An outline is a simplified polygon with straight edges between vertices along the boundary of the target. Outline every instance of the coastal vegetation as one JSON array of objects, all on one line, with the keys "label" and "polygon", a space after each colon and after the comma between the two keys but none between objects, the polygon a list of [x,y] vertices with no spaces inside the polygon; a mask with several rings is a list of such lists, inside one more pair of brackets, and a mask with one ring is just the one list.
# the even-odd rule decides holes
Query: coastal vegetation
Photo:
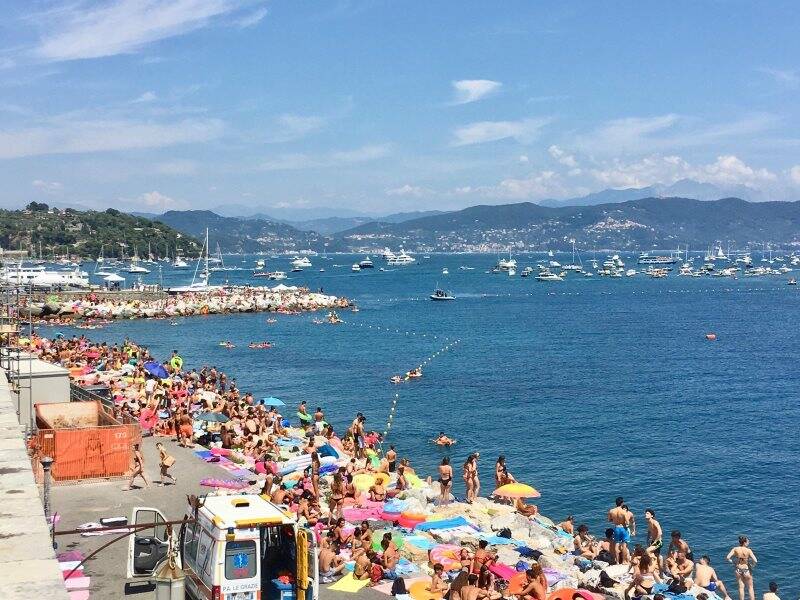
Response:
[{"label": "coastal vegetation", "polygon": [[161,223],[144,218],[133,216],[112,208],[102,211],[80,211],[69,208],[63,209],[50,208],[47,204],[32,202],[23,210],[0,210],[0,247],[13,250],[27,250],[31,256],[47,258],[68,255],[95,258],[102,252],[107,257],[129,257],[137,253],[144,258],[150,250],[156,256],[174,255],[177,249],[186,256],[198,256],[202,245],[192,236]]}]

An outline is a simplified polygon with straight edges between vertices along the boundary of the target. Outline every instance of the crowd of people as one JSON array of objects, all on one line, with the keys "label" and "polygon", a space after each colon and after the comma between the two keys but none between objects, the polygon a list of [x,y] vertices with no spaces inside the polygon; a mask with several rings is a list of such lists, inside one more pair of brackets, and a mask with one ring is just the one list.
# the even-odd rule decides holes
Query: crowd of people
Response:
[{"label": "crowd of people", "polygon": [[[402,555],[391,530],[376,539],[376,527],[365,519],[352,528],[345,517],[347,508],[386,503],[411,491],[412,483],[421,481],[409,459],[399,457],[394,445],[384,446],[380,433],[367,429],[367,417],[359,412],[341,434],[336,432],[319,405],[313,411],[302,401],[297,410],[302,441],[295,450],[309,458],[308,465],[288,480],[273,467],[281,461],[281,443],[290,432],[289,422],[276,407],[260,401],[215,366],[186,369],[177,350],[164,362],[155,361],[148,348],[126,339],[120,344],[94,343],[84,336],[47,338],[34,335],[21,342],[41,358],[66,367],[81,384],[107,384],[113,401],[115,415],[138,419],[144,430],[192,448],[195,444],[237,453],[260,472],[255,492],[295,512],[299,520],[317,531],[322,541],[319,556],[319,568],[324,581],[332,581],[343,574],[349,561],[354,561],[352,577],[375,585],[384,580],[402,580],[397,569]],[[631,545],[637,533],[636,516],[620,496],[606,514],[609,525],[602,538],[592,536],[586,524],[576,525],[571,515],[551,528],[571,540],[565,551],[579,568],[601,568],[598,592],[624,581],[624,598],[652,597],[659,600],[666,594],[680,595],[694,590],[698,600],[713,593],[729,600],[729,592],[708,555],[697,556],[678,529],[670,532],[667,544],[655,510],[645,509],[646,543]],[[430,580],[425,592],[455,600],[475,600],[509,595],[508,583],[493,570],[499,555],[485,538],[474,545],[462,545],[454,559],[459,568],[447,568],[429,555]],[[759,561],[743,535],[725,558],[732,563],[740,600],[755,600],[753,570]],[[423,483],[435,491],[426,509],[434,511],[452,510],[454,469],[446,455],[438,468],[438,480],[426,478]],[[513,594],[521,600],[548,600],[548,583],[540,564],[535,562],[526,569]],[[464,508],[482,502],[479,469],[480,453],[470,453],[461,466]],[[529,521],[544,522],[535,504],[497,497],[492,501]],[[160,483],[176,482],[170,470],[175,461],[162,442],[158,443]],[[494,488],[516,482],[501,454],[494,464]],[[338,464],[323,470],[321,448],[328,445],[338,450]],[[141,453],[137,446],[130,485],[139,477],[147,486]],[[609,565],[623,565],[625,577],[604,575]],[[778,600],[776,583],[771,582],[763,600]],[[359,488],[355,479],[363,474],[372,477],[369,488]]]}]

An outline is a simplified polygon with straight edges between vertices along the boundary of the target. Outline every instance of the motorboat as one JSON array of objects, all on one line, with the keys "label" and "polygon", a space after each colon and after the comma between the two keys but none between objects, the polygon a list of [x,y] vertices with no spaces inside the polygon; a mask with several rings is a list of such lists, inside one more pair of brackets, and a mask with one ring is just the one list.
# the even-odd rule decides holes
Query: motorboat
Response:
[{"label": "motorboat", "polygon": [[265,267],[265,263],[266,264],[264,259],[258,259],[256,262],[256,268],[261,269],[262,269]]},{"label": "motorboat", "polygon": [[300,257],[294,256],[291,262],[292,267],[297,267],[301,268],[311,267],[312,263],[307,256]]},{"label": "motorboat", "polygon": [[536,277],[536,281],[551,282],[556,282],[563,281],[563,279],[560,275],[553,273],[546,269],[540,272]]},{"label": "motorboat", "polygon": [[655,255],[650,255],[649,253],[643,252],[639,256],[637,261],[639,265],[654,265],[658,266],[673,265],[679,261],[675,256]]},{"label": "motorboat", "polygon": [[359,272],[361,271],[361,267],[359,263],[354,263],[351,267],[351,271],[354,272]]},{"label": "motorboat", "polygon": [[132,261],[126,270],[128,273],[135,274],[149,274],[150,270],[147,269],[138,264],[138,260],[137,262]]},{"label": "motorboat", "polygon": [[495,268],[499,271],[508,271],[512,269],[516,269],[517,263],[515,259],[512,259],[510,255],[507,259],[502,258],[498,260]]},{"label": "motorboat", "polygon": [[402,266],[411,264],[417,261],[402,249],[401,248],[400,254],[396,255],[393,259],[389,259],[388,264]]},{"label": "motorboat", "polygon": [[434,301],[448,301],[455,300],[455,296],[448,292],[442,289],[436,288],[429,298]]},{"label": "motorboat", "polygon": [[449,271],[447,267],[444,267],[442,270],[442,275],[449,275]]},{"label": "motorboat", "polygon": [[177,255],[171,265],[175,269],[187,269],[190,265],[179,255]]},{"label": "motorboat", "polygon": [[465,271],[469,271],[474,270],[474,267],[464,266],[463,265],[459,267],[460,270]]},{"label": "motorboat", "polygon": [[510,278],[511,277],[516,275],[516,269],[512,267],[507,270],[507,274]]},{"label": "motorboat", "polygon": [[291,272],[302,272],[303,270],[301,267],[297,266],[296,266],[291,269]]},{"label": "motorboat", "polygon": [[273,272],[269,272],[267,275],[268,279],[273,281],[282,280],[286,279],[287,277],[286,273],[282,271],[275,271]]},{"label": "motorboat", "polygon": [[387,247],[383,250],[381,256],[385,261],[390,262],[395,259],[396,259],[396,255]]},{"label": "motorboat", "polygon": [[374,266],[373,262],[368,255],[365,259],[359,262],[359,265],[361,269],[369,269],[374,268]]},{"label": "motorboat", "polygon": [[628,277],[632,277],[636,275],[637,273],[638,272],[634,269],[628,269],[625,274]]},{"label": "motorboat", "polygon": [[533,272],[533,268],[529,266],[527,266],[522,270],[521,275],[521,277],[527,277]]},{"label": "motorboat", "polygon": [[790,278],[787,283],[787,285],[797,285],[797,281],[796,278]]}]

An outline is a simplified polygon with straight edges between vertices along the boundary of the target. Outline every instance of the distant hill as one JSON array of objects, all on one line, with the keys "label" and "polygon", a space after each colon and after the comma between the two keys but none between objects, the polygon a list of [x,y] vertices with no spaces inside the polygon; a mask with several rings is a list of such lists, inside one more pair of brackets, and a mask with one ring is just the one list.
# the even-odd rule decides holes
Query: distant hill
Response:
[{"label": "distant hill", "polygon": [[264,251],[277,252],[293,252],[310,249],[323,251],[329,239],[315,232],[301,231],[291,225],[271,220],[221,216],[211,211],[200,210],[196,211],[169,211],[154,218],[159,222],[164,223],[178,230],[197,237],[203,237],[208,227],[211,250],[213,252],[218,242],[223,252],[251,253]]},{"label": "distant hill", "polygon": [[329,235],[341,232],[371,222],[398,223],[413,219],[442,214],[442,211],[434,211],[421,211],[396,213],[380,217],[332,217],[316,219],[312,219],[304,221],[285,221],[298,229],[306,231],[315,231],[322,234]]},{"label": "distant hill", "polygon": [[502,251],[510,247],[530,249],[568,248],[574,238],[581,247],[628,249],[671,248],[687,244],[695,248],[704,248],[719,241],[739,247],[763,243],[800,244],[800,202],[770,202],[752,203],[736,198],[706,201],[683,198],[646,198],[591,206],[547,207],[531,203],[475,206],[458,211],[396,223],[368,223],[338,235],[343,245],[361,250],[377,249],[388,246],[420,251]]},{"label": "distant hill", "polygon": [[29,250],[31,255],[39,255],[40,244],[44,256],[71,254],[86,257],[97,257],[102,249],[105,257],[132,256],[135,251],[144,258],[149,250],[157,256],[173,255],[176,247],[180,247],[185,256],[198,255],[201,245],[194,237],[164,224],[126,214],[114,209],[103,211],[80,211],[73,209],[53,209],[45,204],[31,203],[26,210],[0,210],[0,247]]},{"label": "distant hill", "polygon": [[616,203],[652,197],[661,198],[688,198],[706,201],[711,201],[731,197],[735,197],[750,201],[761,201],[766,199],[761,192],[743,185],[721,186],[689,179],[683,179],[669,185],[658,184],[641,188],[608,189],[582,196],[563,200],[544,200],[537,203],[543,206],[555,207],[572,206],[585,206],[612,203]]}]

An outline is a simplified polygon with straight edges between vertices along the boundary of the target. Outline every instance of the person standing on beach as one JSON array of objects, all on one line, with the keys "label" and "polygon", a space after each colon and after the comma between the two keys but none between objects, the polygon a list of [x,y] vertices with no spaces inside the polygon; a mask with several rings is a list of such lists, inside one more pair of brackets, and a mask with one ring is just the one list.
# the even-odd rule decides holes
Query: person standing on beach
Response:
[{"label": "person standing on beach", "polygon": [[661,550],[663,546],[663,532],[659,522],[655,519],[655,513],[653,509],[649,508],[645,510],[645,519],[647,524],[648,530],[647,540],[648,544],[647,551],[657,558],[660,569],[662,567]]},{"label": "person standing on beach", "polygon": [[474,455],[470,454],[463,465],[463,472],[462,476],[465,483],[466,490],[465,497],[465,502],[471,504],[474,500],[473,478],[474,460]]},{"label": "person standing on beach", "polygon": [[314,421],[315,429],[317,433],[321,433],[323,429],[324,425],[324,413],[321,407],[317,407],[317,408],[313,416]]},{"label": "person standing on beach", "polygon": [[758,562],[756,556],[749,547],[749,539],[745,536],[740,536],[738,546],[731,549],[726,558],[730,562],[734,565],[735,575],[738,583],[739,595],[740,600],[745,600],[745,588],[746,586],[750,600],[755,600],[753,575],[752,574],[752,569]]},{"label": "person standing on beach", "polygon": [[173,485],[177,483],[177,479],[173,475],[168,472],[170,467],[174,465],[175,458],[168,454],[162,443],[157,442],[156,447],[159,451],[160,480],[156,483],[161,486],[165,485],[164,478],[167,477],[172,480]]},{"label": "person standing on beach", "polygon": [[127,490],[130,491],[133,487],[136,477],[141,477],[144,482],[147,489],[149,489],[149,483],[144,472],[144,460],[140,449],[140,445],[138,444],[134,444],[133,469],[128,485]]},{"label": "person standing on beach", "polygon": [[449,457],[444,457],[439,467],[439,481],[441,488],[440,500],[439,505],[442,506],[446,506],[449,502],[449,497],[452,486],[452,482],[453,472],[450,463]]},{"label": "person standing on beach", "polygon": [[389,449],[386,453],[385,457],[388,463],[388,472],[393,474],[396,470],[396,464],[397,454],[394,445],[390,445]]},{"label": "person standing on beach", "polygon": [[611,548],[611,553],[618,565],[619,564],[628,563],[629,553],[627,545],[630,540],[630,532],[628,528],[629,522],[629,514],[627,510],[623,508],[624,500],[621,496],[616,498],[614,507],[608,511],[608,521],[614,524],[613,542]]}]

